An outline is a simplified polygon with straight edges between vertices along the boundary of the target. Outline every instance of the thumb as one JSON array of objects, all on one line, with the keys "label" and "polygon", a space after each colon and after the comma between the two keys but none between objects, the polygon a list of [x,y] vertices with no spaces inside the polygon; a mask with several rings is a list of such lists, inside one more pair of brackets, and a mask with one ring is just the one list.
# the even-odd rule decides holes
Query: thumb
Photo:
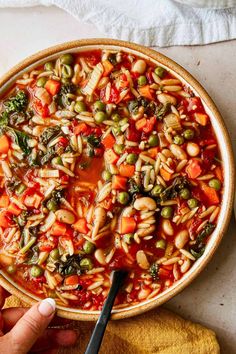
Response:
[{"label": "thumb", "polygon": [[11,337],[11,342],[13,346],[13,350],[12,353],[23,354],[27,353],[31,348],[35,342],[48,326],[54,315],[56,305],[54,300],[50,298],[47,298],[36,304],[30,309],[26,312],[24,316],[18,321],[14,327],[9,333]]}]

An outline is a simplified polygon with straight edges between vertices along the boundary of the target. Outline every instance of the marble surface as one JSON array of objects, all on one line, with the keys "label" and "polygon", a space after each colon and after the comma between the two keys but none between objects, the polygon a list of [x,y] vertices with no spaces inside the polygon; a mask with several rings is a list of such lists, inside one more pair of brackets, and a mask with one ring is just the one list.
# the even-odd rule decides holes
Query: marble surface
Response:
[{"label": "marble surface", "polygon": [[[203,324],[215,330],[219,340],[223,354],[236,354],[236,348],[236,242],[235,221],[232,217],[229,229],[215,255],[209,265],[191,285],[180,294],[166,304],[168,308],[172,309],[186,318]],[[39,50],[65,41],[93,37],[105,37],[105,34],[99,33],[94,26],[79,22],[63,11],[54,7],[46,8],[40,7],[21,9],[0,9],[0,75],[23,58]],[[236,101],[235,97],[236,65],[235,59],[236,47],[236,40],[205,46],[160,48],[156,49],[170,57],[190,71],[205,87],[216,103],[224,118],[232,139],[235,153],[236,151]]]}]

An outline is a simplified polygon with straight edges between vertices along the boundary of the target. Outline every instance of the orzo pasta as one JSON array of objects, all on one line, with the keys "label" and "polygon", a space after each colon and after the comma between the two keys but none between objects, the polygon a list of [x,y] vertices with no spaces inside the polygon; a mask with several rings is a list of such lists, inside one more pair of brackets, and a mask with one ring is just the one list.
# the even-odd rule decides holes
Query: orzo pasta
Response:
[{"label": "orzo pasta", "polygon": [[203,253],[207,242],[215,227],[220,209],[223,181],[223,174],[217,141],[208,116],[199,97],[195,96],[189,88],[163,68],[145,60],[126,53],[105,50],[62,55],[57,59],[24,74],[0,101],[0,264],[18,284],[40,297],[50,296],[55,298],[58,304],[89,310],[100,309],[109,290],[111,269],[124,268],[129,271],[126,281],[116,300],[116,307],[120,308],[152,298],[180,279]]}]

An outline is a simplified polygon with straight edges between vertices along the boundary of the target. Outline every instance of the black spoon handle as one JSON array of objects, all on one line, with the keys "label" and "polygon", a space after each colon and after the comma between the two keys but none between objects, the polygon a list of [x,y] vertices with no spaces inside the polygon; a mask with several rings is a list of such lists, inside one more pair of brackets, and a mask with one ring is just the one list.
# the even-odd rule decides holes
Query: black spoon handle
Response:
[{"label": "black spoon handle", "polygon": [[125,279],[126,273],[125,271],[114,271],[113,273],[113,277],[111,287],[107,298],[104,305],[101,313],[94,329],[85,353],[86,354],[96,354],[100,351],[99,350],[103,337],[110,315],[113,305],[114,302],[119,289]]}]

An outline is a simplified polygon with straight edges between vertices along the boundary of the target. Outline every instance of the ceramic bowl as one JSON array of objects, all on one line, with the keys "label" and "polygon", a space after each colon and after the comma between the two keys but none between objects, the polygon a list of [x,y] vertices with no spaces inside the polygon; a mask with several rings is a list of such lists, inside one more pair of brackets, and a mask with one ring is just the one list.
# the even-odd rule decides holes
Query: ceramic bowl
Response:
[{"label": "ceramic bowl", "polygon": [[[181,279],[173,284],[173,286],[151,299],[145,301],[139,304],[121,309],[114,310],[112,314],[112,319],[120,319],[140,314],[164,303],[170,299],[181,291],[192,282],[195,277],[203,270],[214,254],[228,226],[231,214],[233,204],[234,186],[234,167],[233,154],[230,139],[223,120],[217,108],[211,98],[197,80],[190,75],[186,70],[167,57],[155,51],[137,44],[117,40],[105,39],[89,39],[70,42],[55,46],[31,56],[17,65],[5,74],[0,80],[0,99],[16,79],[26,71],[30,70],[46,61],[56,58],[59,54],[70,52],[79,52],[94,49],[101,49],[106,48],[122,50],[150,60],[157,65],[161,65],[168,70],[183,82],[191,88],[195,95],[200,96],[206,110],[210,118],[218,140],[223,162],[225,184],[221,211],[218,218],[217,226],[212,235],[203,255]],[[30,305],[34,304],[39,299],[18,285],[2,271],[0,271],[0,284],[9,291]],[[91,321],[97,319],[99,312],[94,312],[77,309],[58,306],[58,315],[64,317],[77,320]]]}]

